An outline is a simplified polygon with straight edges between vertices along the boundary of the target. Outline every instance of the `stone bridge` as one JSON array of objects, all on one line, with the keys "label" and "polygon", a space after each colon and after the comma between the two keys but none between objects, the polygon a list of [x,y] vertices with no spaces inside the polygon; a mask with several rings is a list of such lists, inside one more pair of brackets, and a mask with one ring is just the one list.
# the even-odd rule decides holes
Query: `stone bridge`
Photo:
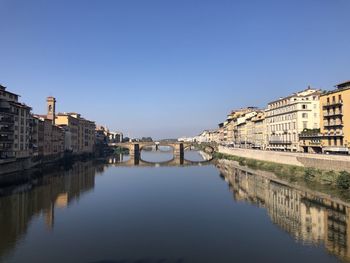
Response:
[{"label": "stone bridge", "polygon": [[193,145],[192,143],[184,142],[127,142],[125,143],[110,143],[109,146],[112,147],[119,147],[124,148],[129,150],[129,155],[131,156],[135,156],[139,157],[141,152],[143,148],[153,146],[159,147],[160,146],[169,146],[173,149],[174,157],[181,156],[179,157],[184,156],[184,150],[191,147]]},{"label": "stone bridge", "polygon": [[[194,145],[193,143],[187,142],[128,142],[126,143],[112,143],[108,145],[111,147],[119,147],[124,148],[129,150],[129,154],[130,158],[129,160],[124,162],[120,160],[113,159],[109,162],[118,166],[179,166],[177,165],[185,166],[202,165],[206,163],[210,163],[212,158],[209,153],[210,158],[203,158],[209,161],[192,161],[184,159],[184,151]],[[149,162],[141,159],[141,152],[143,148],[147,147],[156,146],[156,149],[161,146],[170,146],[173,150],[173,156],[172,160],[157,163],[153,162]],[[207,154],[206,152],[202,154]]]}]

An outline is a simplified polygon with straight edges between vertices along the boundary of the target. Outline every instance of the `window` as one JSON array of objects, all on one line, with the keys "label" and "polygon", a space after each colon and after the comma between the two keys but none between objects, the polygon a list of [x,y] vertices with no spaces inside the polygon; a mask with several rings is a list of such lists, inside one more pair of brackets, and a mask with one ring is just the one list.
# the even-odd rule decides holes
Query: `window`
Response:
[{"label": "window", "polygon": [[307,118],[308,116],[308,114],[306,113],[302,113],[302,118]]},{"label": "window", "polygon": [[307,105],[306,104],[302,104],[302,109],[307,109]]},{"label": "window", "polygon": [[307,124],[308,122],[307,121],[303,121],[303,129],[306,129],[307,128]]},{"label": "window", "polygon": [[339,102],[341,102],[342,98],[342,96],[340,95],[338,95]]}]

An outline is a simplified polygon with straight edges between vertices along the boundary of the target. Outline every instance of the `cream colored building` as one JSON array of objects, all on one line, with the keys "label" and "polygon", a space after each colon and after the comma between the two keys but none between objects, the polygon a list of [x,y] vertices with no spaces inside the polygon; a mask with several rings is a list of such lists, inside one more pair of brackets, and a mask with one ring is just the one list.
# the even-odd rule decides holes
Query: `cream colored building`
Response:
[{"label": "cream colored building", "polygon": [[308,88],[308,89],[298,92],[286,97],[270,102],[266,111],[266,117],[268,140],[268,144],[267,149],[273,150],[296,151],[301,151],[299,143],[299,134],[306,129],[318,129],[320,125],[319,109],[320,105],[319,96],[320,98],[320,90]]},{"label": "cream colored building", "polygon": [[204,130],[202,133],[196,136],[192,139],[193,142],[204,143],[219,143],[220,141],[219,135],[219,131],[217,130]]},{"label": "cream colored building", "polygon": [[[252,112],[256,111],[256,107],[246,107],[248,108],[244,108],[236,110],[232,110],[231,113],[227,115],[227,120],[226,118],[225,122],[219,124],[219,128],[218,130],[220,135],[219,135],[221,143],[226,144],[241,144],[242,142],[241,143],[242,138],[247,136],[248,135],[243,135],[247,132],[246,131],[241,129],[245,129],[244,124],[245,120],[250,117],[250,112]],[[247,139],[243,139],[244,141]],[[244,134],[242,134],[243,131]]]},{"label": "cream colored building", "polygon": [[261,111],[257,113],[257,115],[252,118],[251,121],[253,123],[252,136],[252,148],[261,149],[261,150],[265,150],[267,146],[267,135],[266,116],[264,111]]},{"label": "cream colored building", "polygon": [[251,121],[253,117],[257,115],[257,111],[253,111],[246,113],[242,113],[237,119],[236,130],[234,138],[234,142],[236,146],[238,146],[242,148],[251,148],[252,144],[253,134],[253,122]]}]

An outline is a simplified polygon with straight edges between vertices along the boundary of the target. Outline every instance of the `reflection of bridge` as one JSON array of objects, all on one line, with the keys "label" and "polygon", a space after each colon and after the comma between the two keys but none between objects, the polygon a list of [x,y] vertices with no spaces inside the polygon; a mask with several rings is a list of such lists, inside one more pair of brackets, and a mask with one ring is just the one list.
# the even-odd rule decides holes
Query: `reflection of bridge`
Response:
[{"label": "reflection of bridge", "polygon": [[209,164],[211,163],[212,157],[208,154],[204,153],[205,157],[204,161],[196,161],[186,160],[183,155],[174,155],[172,159],[168,161],[158,162],[150,162],[143,160],[142,161],[141,155],[136,155],[132,156],[126,161],[123,160],[124,156],[123,154],[118,154],[114,156],[109,158],[108,163],[116,166],[127,167],[133,166],[146,167],[153,167],[176,166],[199,166]]}]

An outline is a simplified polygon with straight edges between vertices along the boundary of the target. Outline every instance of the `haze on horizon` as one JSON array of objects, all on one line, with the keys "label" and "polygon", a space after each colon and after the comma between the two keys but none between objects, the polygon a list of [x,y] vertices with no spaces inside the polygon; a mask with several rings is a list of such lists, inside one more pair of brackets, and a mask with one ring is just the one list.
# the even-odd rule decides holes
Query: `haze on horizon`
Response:
[{"label": "haze on horizon", "polygon": [[33,107],[33,113],[45,113],[47,96],[56,96],[58,111],[75,111],[92,120],[133,137],[151,136],[155,138],[171,138],[194,135],[207,128],[215,128],[231,109],[249,106],[264,107],[268,101],[311,86],[331,90],[336,83],[349,79],[350,44],[348,11],[350,7],[350,0],[295,0],[291,1],[269,0],[191,0],[165,1],[159,0],[107,1],[38,1],[0,0],[0,9],[2,14],[0,52],[0,83],[22,96],[21,101]]}]

